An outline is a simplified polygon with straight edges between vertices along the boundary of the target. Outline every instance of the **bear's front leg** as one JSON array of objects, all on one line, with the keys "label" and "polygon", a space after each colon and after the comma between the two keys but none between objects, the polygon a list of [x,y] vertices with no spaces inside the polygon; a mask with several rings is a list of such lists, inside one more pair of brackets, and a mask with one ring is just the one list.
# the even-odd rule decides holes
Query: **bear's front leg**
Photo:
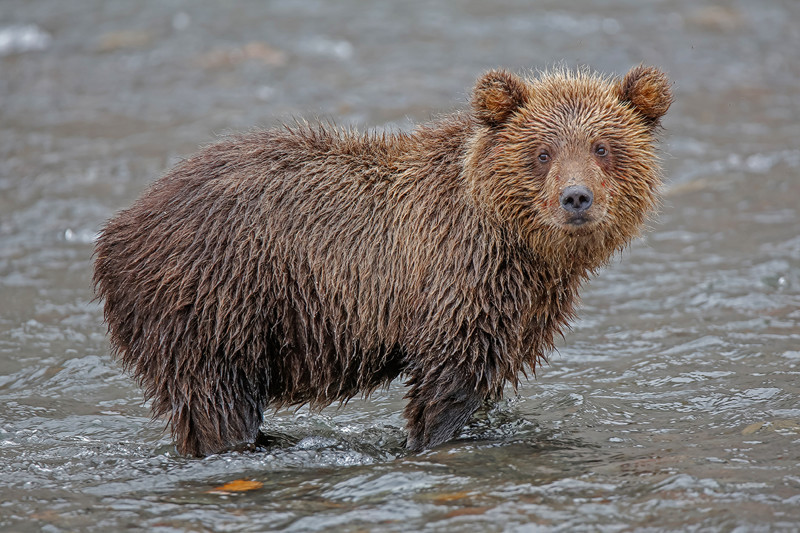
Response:
[{"label": "bear's front leg", "polygon": [[478,392],[471,380],[460,376],[458,371],[444,368],[438,371],[436,377],[412,375],[408,382],[411,388],[405,397],[410,400],[403,413],[407,421],[408,436],[406,446],[410,451],[420,451],[434,447],[455,437],[483,402],[483,395]]},{"label": "bear's front leg", "polygon": [[180,381],[165,384],[154,400],[154,410],[168,415],[178,452],[183,455],[201,457],[254,444],[257,440],[264,407],[264,391],[253,383],[241,372],[228,368],[228,372],[218,373],[209,371],[207,376],[185,374]]}]

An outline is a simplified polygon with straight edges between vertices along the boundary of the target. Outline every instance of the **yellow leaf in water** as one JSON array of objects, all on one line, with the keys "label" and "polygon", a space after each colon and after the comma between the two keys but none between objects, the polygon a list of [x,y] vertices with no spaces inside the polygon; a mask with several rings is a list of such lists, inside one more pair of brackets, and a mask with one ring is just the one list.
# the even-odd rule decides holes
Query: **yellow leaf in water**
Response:
[{"label": "yellow leaf in water", "polygon": [[755,433],[762,428],[765,424],[765,422],[758,422],[749,425],[742,430],[742,435],[750,435]]},{"label": "yellow leaf in water", "polygon": [[210,493],[220,493],[241,492],[258,489],[263,487],[263,483],[258,481],[242,479],[232,481],[208,491]]},{"label": "yellow leaf in water", "polygon": [[462,491],[460,492],[439,494],[432,498],[432,501],[436,503],[444,503],[458,500],[463,499],[470,496],[472,494],[468,491]]},{"label": "yellow leaf in water", "polygon": [[800,428],[800,424],[791,420],[775,420],[770,423],[770,428],[776,431],[783,431],[796,433]]}]

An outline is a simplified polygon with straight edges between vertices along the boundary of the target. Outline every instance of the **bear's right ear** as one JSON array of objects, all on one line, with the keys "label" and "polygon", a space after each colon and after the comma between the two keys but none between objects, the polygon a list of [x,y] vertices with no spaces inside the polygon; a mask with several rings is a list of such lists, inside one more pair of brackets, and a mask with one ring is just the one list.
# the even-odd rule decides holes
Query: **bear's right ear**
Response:
[{"label": "bear's right ear", "polygon": [[501,125],[518,109],[528,101],[529,96],[527,87],[524,81],[516,75],[503,70],[493,70],[483,75],[477,82],[472,94],[471,106],[477,118],[486,125],[493,127]]}]

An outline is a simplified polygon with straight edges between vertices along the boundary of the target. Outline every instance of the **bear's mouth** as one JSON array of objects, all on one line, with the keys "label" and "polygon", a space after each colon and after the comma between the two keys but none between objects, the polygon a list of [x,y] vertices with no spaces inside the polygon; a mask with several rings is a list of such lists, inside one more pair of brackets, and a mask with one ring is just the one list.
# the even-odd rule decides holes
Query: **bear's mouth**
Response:
[{"label": "bear's mouth", "polygon": [[584,214],[577,214],[562,220],[560,225],[563,231],[574,237],[584,237],[594,234],[598,227],[598,218]]},{"label": "bear's mouth", "polygon": [[583,215],[576,215],[566,219],[567,226],[580,227],[593,221],[590,217]]}]

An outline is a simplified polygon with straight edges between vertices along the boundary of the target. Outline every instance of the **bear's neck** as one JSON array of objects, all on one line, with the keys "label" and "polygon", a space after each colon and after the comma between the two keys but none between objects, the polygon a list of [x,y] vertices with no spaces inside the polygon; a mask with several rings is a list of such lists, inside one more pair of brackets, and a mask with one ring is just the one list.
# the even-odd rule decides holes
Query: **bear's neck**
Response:
[{"label": "bear's neck", "polygon": [[468,113],[458,113],[441,118],[437,122],[420,126],[406,139],[407,143],[394,162],[410,194],[405,198],[426,205],[433,211],[445,210],[450,213],[460,213],[466,226],[476,219],[482,221],[475,230],[484,234],[483,239],[493,242],[486,249],[506,248],[507,258],[515,257],[531,267],[528,276],[533,291],[551,291],[571,300],[579,285],[607,262],[615,250],[623,246],[604,246],[590,239],[561,242],[545,235],[526,232],[502,219],[476,201],[475,194],[466,166],[473,164],[469,159],[476,154],[475,137],[480,127]]}]

